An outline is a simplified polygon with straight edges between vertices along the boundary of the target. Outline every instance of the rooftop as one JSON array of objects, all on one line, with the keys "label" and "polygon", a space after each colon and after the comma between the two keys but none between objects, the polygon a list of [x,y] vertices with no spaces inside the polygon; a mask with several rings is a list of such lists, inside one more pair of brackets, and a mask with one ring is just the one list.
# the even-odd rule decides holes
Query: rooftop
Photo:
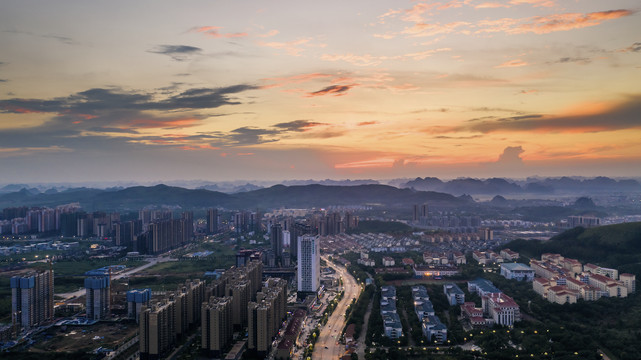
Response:
[{"label": "rooftop", "polygon": [[505,268],[511,271],[532,271],[534,270],[530,267],[524,264],[520,263],[503,263],[502,265],[501,263],[501,268]]}]

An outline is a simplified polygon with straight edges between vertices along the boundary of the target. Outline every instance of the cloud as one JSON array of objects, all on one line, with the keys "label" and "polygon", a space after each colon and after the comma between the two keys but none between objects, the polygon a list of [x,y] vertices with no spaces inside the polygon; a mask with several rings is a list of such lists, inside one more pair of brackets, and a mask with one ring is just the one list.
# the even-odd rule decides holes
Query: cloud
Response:
[{"label": "cloud", "polygon": [[628,47],[621,49],[618,50],[618,52],[640,52],[641,50],[641,42],[635,42],[635,43]]},{"label": "cloud", "polygon": [[70,152],[74,150],[65,147],[59,146],[47,146],[45,147],[18,147],[4,148],[0,147],[0,158],[12,157],[17,156],[30,156],[40,154],[49,154],[53,153]]},{"label": "cloud", "polygon": [[378,124],[378,122],[376,121],[367,121],[363,122],[360,122],[356,125],[359,126],[365,126]]},{"label": "cloud", "polygon": [[301,56],[301,54],[306,48],[313,47],[325,47],[327,44],[316,44],[311,42],[313,38],[306,37],[308,38],[301,38],[287,42],[266,42],[260,41],[256,44],[263,47],[267,47],[279,50],[284,50],[288,55],[295,56]]},{"label": "cloud", "polygon": [[322,73],[307,73],[303,74],[295,75],[287,77],[266,78],[261,80],[273,83],[264,86],[263,88],[271,88],[280,87],[291,84],[297,84],[330,77],[333,77],[333,75]]},{"label": "cloud", "polygon": [[346,95],[348,91],[354,87],[360,84],[350,84],[348,85],[333,85],[329,86],[317,91],[307,93],[306,97],[313,97],[326,95],[341,96]]},{"label": "cloud", "polygon": [[529,65],[528,63],[522,60],[518,59],[514,59],[503,63],[499,65],[495,66],[495,68],[503,68],[520,67]]},{"label": "cloud", "polygon": [[192,55],[196,55],[202,52],[201,48],[185,45],[158,45],[158,46],[148,51],[148,52],[170,56],[173,60],[178,61],[183,61],[188,59]]},{"label": "cloud", "polygon": [[382,62],[392,60],[422,60],[431,56],[437,53],[451,51],[451,48],[440,48],[438,49],[431,49],[422,51],[391,56],[374,56],[369,54],[361,55],[356,55],[351,53],[331,55],[327,54],[322,55],[321,59],[328,61],[344,61],[357,66],[376,66],[381,64]]},{"label": "cloud", "polygon": [[0,113],[22,114],[27,113],[42,113],[52,115],[43,124],[34,127],[20,128],[12,128],[0,130],[0,147],[8,148],[21,147],[29,143],[36,143],[43,146],[62,146],[66,148],[91,147],[84,139],[108,139],[109,144],[127,144],[135,143],[151,145],[156,144],[174,146],[177,142],[191,141],[201,145],[202,141],[174,138],[167,142],[142,136],[150,129],[178,129],[199,125],[210,115],[197,113],[201,110],[210,109],[222,106],[240,104],[235,95],[257,87],[242,84],[219,88],[200,88],[190,89],[168,95],[164,93],[126,91],[119,88],[96,88],[53,99],[14,99],[0,100]]},{"label": "cloud", "polygon": [[475,6],[475,8],[479,9],[484,8],[499,8],[503,7],[508,8],[510,7],[510,5],[501,3],[493,2],[484,2],[486,3],[482,3]]},{"label": "cloud", "polygon": [[472,23],[459,21],[460,22],[453,22],[445,24],[435,23],[417,23],[410,27],[404,29],[401,33],[413,37],[422,37],[433,36],[442,34],[446,34],[455,32],[458,28],[463,27],[468,27]]},{"label": "cloud", "polygon": [[77,45],[77,42],[75,41],[71,38],[65,36],[51,35],[42,35],[41,37],[45,38],[49,38],[54,39],[60,42],[61,43],[68,45]]},{"label": "cloud", "polygon": [[39,37],[47,39],[53,39],[63,44],[68,45],[75,45],[79,44],[76,41],[69,37],[51,34],[38,34],[31,32],[27,31],[13,30],[5,30],[1,32],[7,33],[25,35],[36,37]]},{"label": "cloud", "polygon": [[635,11],[623,9],[614,10],[586,13],[567,13],[516,19],[510,18],[505,18],[497,20],[486,20],[478,22],[476,26],[481,28],[475,33],[481,33],[504,32],[510,34],[523,34],[527,33],[544,34],[560,31],[566,31],[599,25],[606,20],[610,20],[632,15]]},{"label": "cloud", "polygon": [[[641,128],[639,117],[641,113],[641,95],[628,96],[624,101],[606,106],[595,106],[598,110],[591,113],[571,113],[564,115],[548,115],[534,114],[504,118],[493,119],[477,122],[451,130],[458,131],[470,131],[483,133],[506,132],[558,132],[573,133],[594,132],[613,131],[625,129]],[[584,111],[595,104],[585,104],[577,111]]]},{"label": "cloud", "polygon": [[532,5],[535,7],[552,7],[556,6],[556,2],[553,0],[510,0],[509,3],[513,5],[518,5],[525,4]]},{"label": "cloud", "polygon": [[321,59],[327,61],[344,61],[357,66],[375,66],[381,64],[383,58],[374,56],[368,54],[364,55],[357,55],[350,53],[346,54],[338,54],[334,55],[324,54],[322,55]]},{"label": "cloud", "polygon": [[371,159],[366,160],[356,161],[346,163],[336,164],[333,166],[337,169],[351,169],[368,168],[393,167],[397,161],[397,159],[389,157],[381,157],[377,158]]},{"label": "cloud", "polygon": [[318,126],[327,124],[312,121],[308,120],[296,120],[288,122],[279,123],[272,126],[287,131],[302,132],[307,131],[312,128]]},{"label": "cloud", "polygon": [[280,31],[273,29],[275,30],[270,30],[269,32],[262,34],[255,35],[258,37],[265,38],[274,36],[280,33],[278,32]]},{"label": "cloud", "polygon": [[204,34],[208,37],[215,38],[239,38],[246,37],[249,35],[245,32],[227,33],[222,33],[218,31],[223,27],[213,26],[202,26],[200,27],[195,27],[189,30],[191,32],[195,32]]},{"label": "cloud", "polygon": [[507,146],[497,160],[497,164],[508,165],[519,165],[523,164],[523,160],[520,156],[524,151],[522,146],[513,147]]},{"label": "cloud", "polygon": [[585,64],[589,64],[592,60],[593,59],[582,57],[563,57],[551,63],[572,63]]},{"label": "cloud", "polygon": [[230,132],[227,137],[232,143],[226,145],[244,146],[261,144],[263,143],[279,141],[276,139],[271,139],[264,136],[270,135],[274,135],[279,132],[272,130],[255,128],[251,127],[241,127]]}]

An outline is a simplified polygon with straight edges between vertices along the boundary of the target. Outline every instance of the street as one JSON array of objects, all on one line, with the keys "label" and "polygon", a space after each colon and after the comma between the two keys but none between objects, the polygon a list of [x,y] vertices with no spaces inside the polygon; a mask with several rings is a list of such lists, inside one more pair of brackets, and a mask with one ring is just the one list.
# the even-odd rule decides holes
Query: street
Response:
[{"label": "street", "polygon": [[316,343],[312,357],[314,359],[337,359],[344,354],[345,349],[343,344],[337,343],[345,324],[346,320],[344,315],[349,305],[353,299],[357,299],[362,290],[361,286],[357,283],[353,276],[342,266],[338,266],[331,262],[325,257],[322,258],[327,262],[328,266],[332,267],[343,280],[343,288],[345,292],[344,296],[339,303],[333,313],[329,318],[326,325],[321,330],[319,338]]}]

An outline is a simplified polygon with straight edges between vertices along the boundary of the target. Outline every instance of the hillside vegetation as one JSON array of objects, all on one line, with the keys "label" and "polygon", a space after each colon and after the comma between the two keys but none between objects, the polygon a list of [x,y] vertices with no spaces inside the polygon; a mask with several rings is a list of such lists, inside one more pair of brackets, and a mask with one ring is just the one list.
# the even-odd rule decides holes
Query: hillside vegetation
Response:
[{"label": "hillside vegetation", "polygon": [[641,277],[641,222],[628,223],[604,226],[588,229],[578,227],[564,232],[546,241],[516,240],[504,246],[533,258],[539,258],[542,253],[559,253],[566,257],[575,258],[584,263],[588,262],[598,264],[602,266],[617,268],[622,272],[629,272]]}]

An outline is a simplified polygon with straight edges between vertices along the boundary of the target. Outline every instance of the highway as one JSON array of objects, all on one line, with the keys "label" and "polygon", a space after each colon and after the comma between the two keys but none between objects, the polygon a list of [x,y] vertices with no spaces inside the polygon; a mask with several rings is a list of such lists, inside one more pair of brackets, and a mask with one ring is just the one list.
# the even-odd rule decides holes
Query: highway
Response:
[{"label": "highway", "polygon": [[[148,268],[162,262],[173,261],[177,261],[168,257],[156,257],[156,258],[145,259],[149,261],[148,263],[133,269],[126,271],[122,273],[112,275],[112,281],[117,280],[121,278],[126,277]],[[66,300],[76,297],[82,296],[86,294],[86,290],[82,287],[81,289],[73,292],[66,293],[54,294],[57,296],[62,297]]]},{"label": "highway", "polygon": [[339,359],[344,353],[345,348],[343,344],[338,343],[338,339],[345,325],[346,320],[344,316],[348,306],[353,300],[358,298],[362,290],[361,286],[357,283],[353,276],[342,266],[338,266],[331,262],[325,257],[322,258],[327,262],[328,266],[332,267],[343,280],[343,287],[345,294],[335,310],[328,320],[326,325],[321,330],[320,335],[317,341],[312,354],[312,359]]}]

